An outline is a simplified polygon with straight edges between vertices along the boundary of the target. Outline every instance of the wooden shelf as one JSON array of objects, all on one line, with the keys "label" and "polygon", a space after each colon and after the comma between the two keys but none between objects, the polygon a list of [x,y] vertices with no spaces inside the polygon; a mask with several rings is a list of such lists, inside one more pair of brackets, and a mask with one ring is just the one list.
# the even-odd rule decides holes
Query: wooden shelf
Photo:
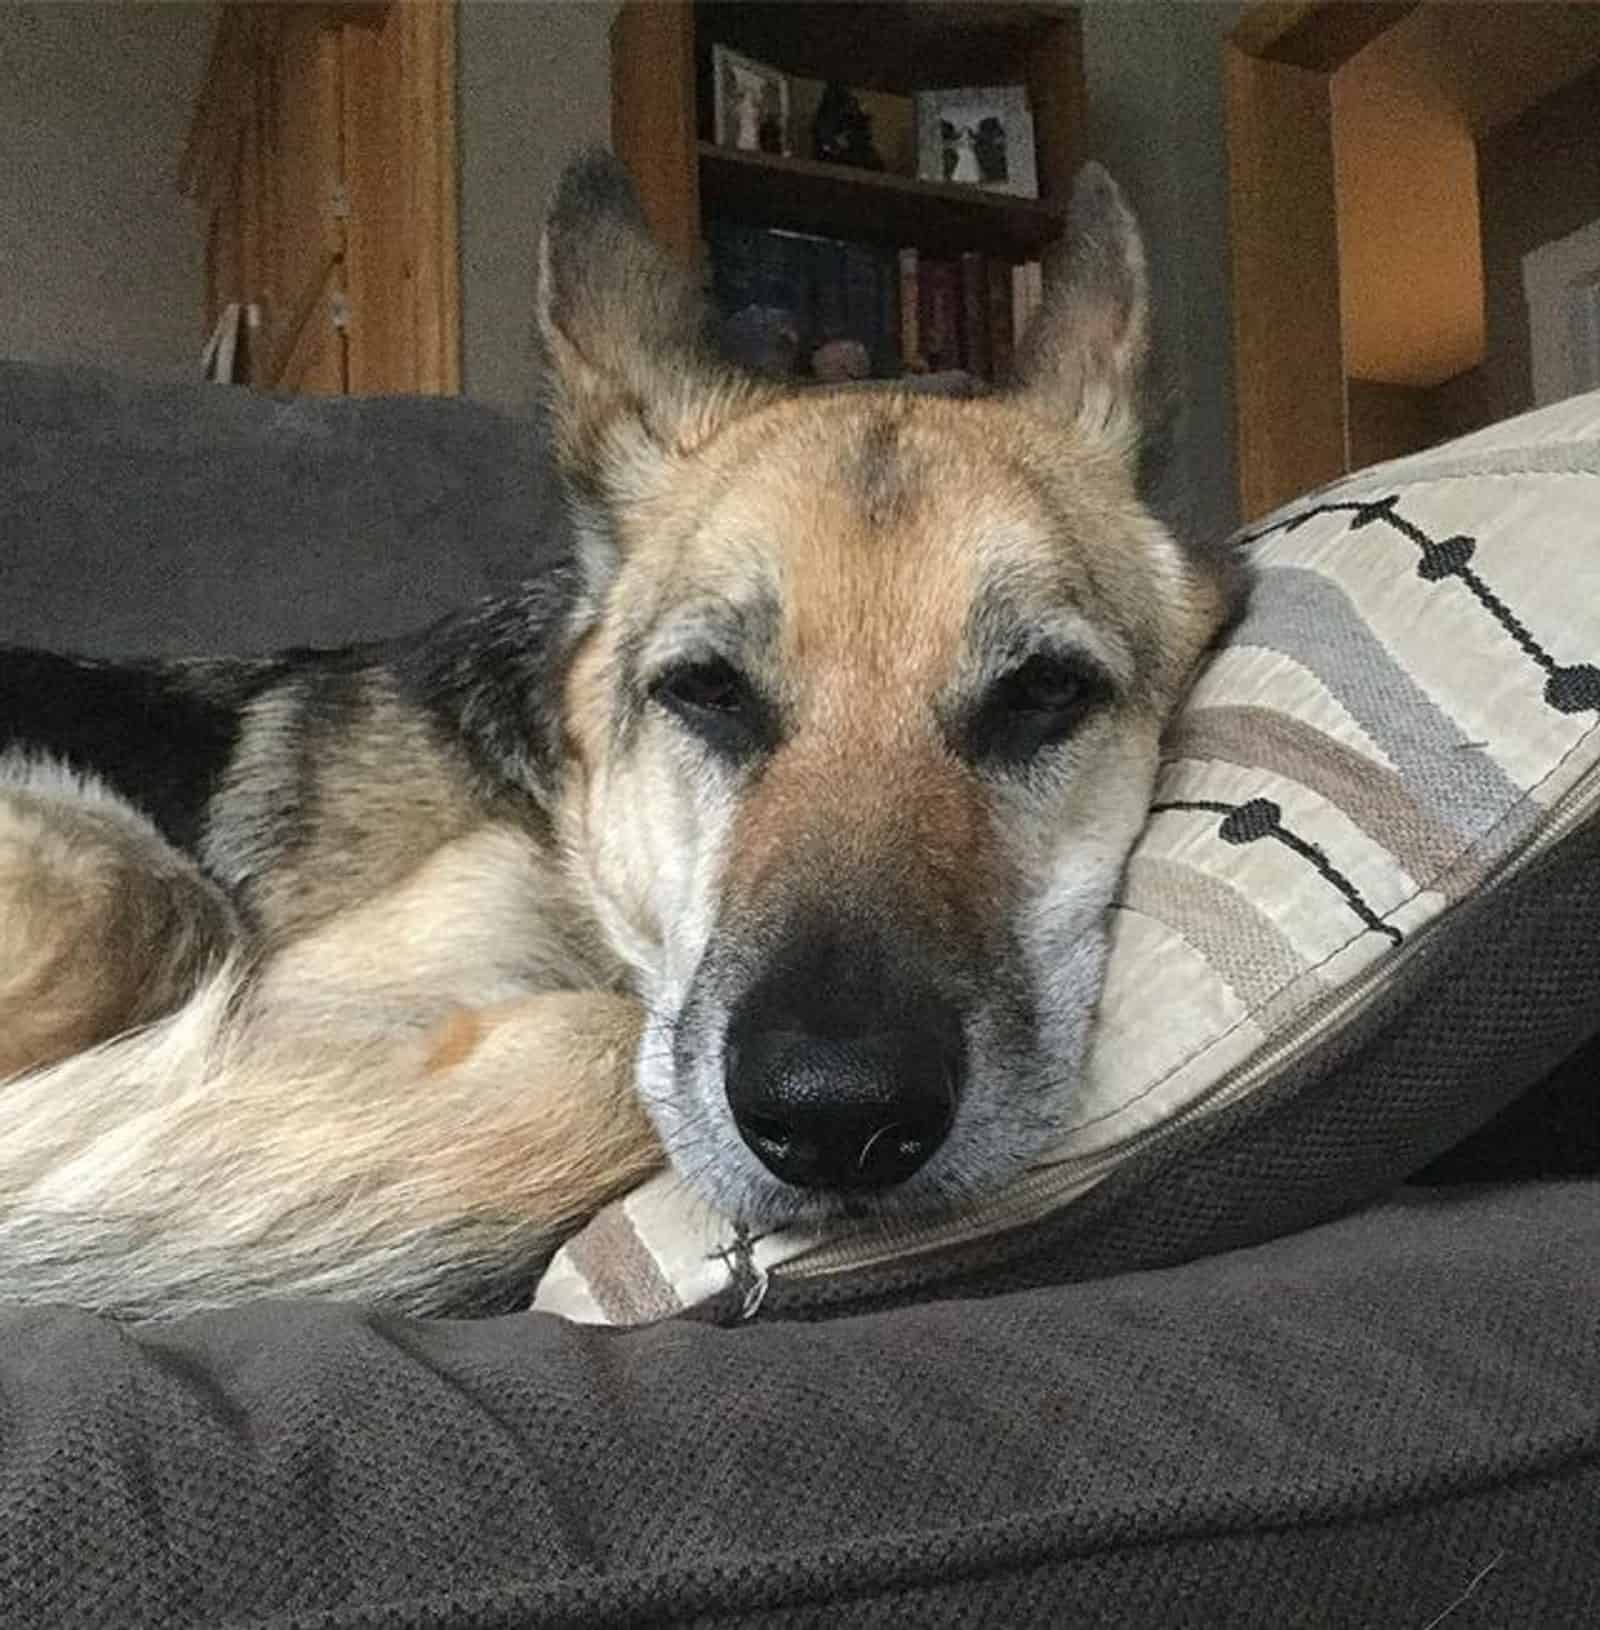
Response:
[{"label": "wooden shelf", "polygon": [[733,150],[702,141],[698,146],[701,203],[707,215],[733,218],[753,224],[916,247],[935,254],[954,254],[970,249],[1017,260],[1037,258],[1062,230],[1064,209],[1048,202],[803,159]]},{"label": "wooden shelf", "polygon": [[[939,257],[973,251],[1012,261],[1040,258],[1062,231],[1075,172],[1084,158],[1085,106],[1081,19],[1078,8],[1055,0],[786,0],[781,4],[709,4],[704,0],[625,0],[612,28],[612,146],[636,177],[648,219],[663,242],[687,257],[696,256],[712,217],[922,250]],[[1032,199],[793,158],[726,150],[713,144],[709,68],[715,42],[742,48],[786,73],[903,93],[942,84],[1023,84],[1032,107],[1040,198]]]},{"label": "wooden shelf", "polygon": [[703,39],[713,39],[798,75],[846,83],[856,88],[907,93],[932,86],[998,84],[1028,80],[1040,43],[1063,23],[1065,8],[1054,0],[815,0],[732,5],[695,0],[696,30]]}]

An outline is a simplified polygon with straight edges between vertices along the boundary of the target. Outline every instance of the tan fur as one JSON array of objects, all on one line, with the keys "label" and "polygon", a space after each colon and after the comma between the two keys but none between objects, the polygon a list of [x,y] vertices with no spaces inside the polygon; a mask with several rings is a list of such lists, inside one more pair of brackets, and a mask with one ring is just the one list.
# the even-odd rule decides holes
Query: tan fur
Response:
[{"label": "tan fur", "polygon": [[53,786],[24,790],[0,780],[0,1079],[56,1061],[168,1012],[187,997],[209,966],[226,955],[232,935],[232,913],[218,891],[125,808],[107,799],[68,795],[60,777]]},{"label": "tan fur", "polygon": [[430,1032],[429,1047],[424,1063],[425,1073],[431,1076],[445,1072],[462,1063],[471,1056],[484,1036],[484,1022],[479,1014],[467,1008],[455,1008]]},{"label": "tan fur", "polygon": [[451,1148],[438,1171],[439,1216],[509,1211],[554,1227],[591,1213],[605,1199],[637,1183],[661,1163],[661,1150],[632,1082],[642,1023],[641,1009],[632,999],[595,992],[550,992],[476,1014],[476,1045],[449,1068],[470,1073],[471,1080],[448,1084],[464,1096],[481,1097],[484,1078],[542,1082],[539,1094],[523,1093],[524,1109],[514,1125],[489,1123]]},{"label": "tan fur", "polygon": [[[508,944],[512,921],[539,937],[522,908],[541,886],[537,859],[514,831],[488,826],[438,850],[409,879],[282,949],[249,973],[234,964],[211,973],[173,1016],[5,1086],[8,1157],[0,1166],[0,1211],[14,1253],[34,1239],[69,1246],[81,1195],[94,1193],[97,1239],[130,1242],[100,1269],[87,1244],[68,1281],[51,1280],[52,1251],[42,1250],[33,1292],[129,1314],[171,1314],[277,1288],[333,1295],[370,1293],[370,1274],[381,1270],[387,1300],[423,1313],[452,1305],[429,1232],[443,1230],[454,1255],[516,1261],[547,1251],[562,1230],[660,1164],[660,1148],[632,1085],[642,1015],[636,1001],[598,989],[525,994],[525,946]],[[102,832],[71,833],[79,870],[108,861]],[[164,1245],[153,1257],[130,1248],[158,1218]],[[558,936],[544,953],[571,968],[571,945]],[[13,897],[0,894],[0,920],[9,920]],[[0,1007],[8,1033],[17,1011]]]}]

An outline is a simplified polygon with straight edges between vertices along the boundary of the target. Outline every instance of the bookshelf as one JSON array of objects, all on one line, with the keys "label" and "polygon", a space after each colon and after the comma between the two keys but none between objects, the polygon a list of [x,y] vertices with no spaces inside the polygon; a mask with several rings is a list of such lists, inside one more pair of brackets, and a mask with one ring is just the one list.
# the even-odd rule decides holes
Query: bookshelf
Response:
[{"label": "bookshelf", "polygon": [[[783,4],[711,0],[627,0],[612,29],[612,144],[638,181],[647,216],[661,239],[686,257],[703,261],[713,234],[731,227],[798,233],[955,262],[977,256],[1000,267],[1041,261],[1062,231],[1072,178],[1084,155],[1084,84],[1081,28],[1078,7],[1041,0],[788,0]],[[809,155],[809,131],[794,119],[788,155],[738,150],[715,143],[712,49],[726,46],[799,80],[840,83],[855,92],[904,96],[949,86],[1025,86],[1032,118],[1038,197],[1032,198],[816,160]]]}]

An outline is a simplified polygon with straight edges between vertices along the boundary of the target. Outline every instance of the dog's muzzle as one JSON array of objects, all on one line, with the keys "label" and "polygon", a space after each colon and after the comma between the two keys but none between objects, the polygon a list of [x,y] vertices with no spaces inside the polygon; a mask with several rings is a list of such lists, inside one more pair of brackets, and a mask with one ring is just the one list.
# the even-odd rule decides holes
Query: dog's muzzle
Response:
[{"label": "dog's muzzle", "polygon": [[901,1183],[923,1166],[943,1142],[953,1122],[965,1067],[960,1024],[945,1006],[931,1000],[908,1013],[902,1006],[892,1022],[866,1026],[826,1022],[830,1015],[775,1011],[767,1002],[743,1003],[729,1028],[725,1056],[726,1093],[740,1136],[766,1167],[783,1181],[800,1188],[846,1191],[879,1190]]}]

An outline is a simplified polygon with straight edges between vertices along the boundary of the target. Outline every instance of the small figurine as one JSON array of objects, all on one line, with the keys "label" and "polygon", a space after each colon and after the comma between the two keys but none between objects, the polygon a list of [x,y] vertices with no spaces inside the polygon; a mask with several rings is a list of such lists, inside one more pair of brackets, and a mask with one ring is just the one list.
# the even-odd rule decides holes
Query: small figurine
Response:
[{"label": "small figurine", "polygon": [[736,89],[733,115],[735,149],[746,151],[760,150],[761,100],[761,85],[747,81],[740,75]]},{"label": "small figurine", "polygon": [[870,117],[852,92],[842,85],[829,82],[820,100],[813,123],[813,156],[817,159],[875,171],[885,170],[885,164],[873,143]]},{"label": "small figurine", "polygon": [[978,184],[983,178],[977,155],[977,134],[974,127],[967,125],[956,125],[954,129],[954,161],[950,176],[951,183]]}]

